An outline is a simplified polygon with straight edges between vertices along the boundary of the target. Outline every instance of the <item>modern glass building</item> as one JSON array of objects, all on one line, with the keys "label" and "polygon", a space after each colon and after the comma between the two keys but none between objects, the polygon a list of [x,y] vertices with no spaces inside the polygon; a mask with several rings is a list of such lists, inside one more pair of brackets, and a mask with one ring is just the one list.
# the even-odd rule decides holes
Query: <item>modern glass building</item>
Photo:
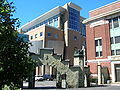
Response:
[{"label": "modern glass building", "polygon": [[[68,60],[70,63],[70,65],[74,65],[74,58],[73,60],[74,50],[77,49],[81,49],[81,48],[83,44],[81,44],[85,41],[85,37],[82,36],[82,30],[85,30],[82,28],[83,24],[81,23],[84,18],[81,17],[80,14],[81,7],[75,4],[70,2],[70,3],[65,4],[64,6],[60,6],[56,7],[42,15],[37,18],[33,20],[28,23],[27,23],[20,28],[21,33],[24,33],[29,35],[29,41],[34,45],[30,47],[30,51],[36,54],[39,54],[39,50],[42,48],[54,48],[55,53],[60,54],[63,56],[63,60]],[[37,67],[37,73],[36,75],[44,74],[47,73],[52,74],[52,70],[50,70],[46,71],[42,69],[45,68],[46,68],[45,66],[42,66],[42,67]],[[41,72],[40,69],[40,68],[43,70]],[[47,67],[47,68],[49,68],[51,67]]]}]

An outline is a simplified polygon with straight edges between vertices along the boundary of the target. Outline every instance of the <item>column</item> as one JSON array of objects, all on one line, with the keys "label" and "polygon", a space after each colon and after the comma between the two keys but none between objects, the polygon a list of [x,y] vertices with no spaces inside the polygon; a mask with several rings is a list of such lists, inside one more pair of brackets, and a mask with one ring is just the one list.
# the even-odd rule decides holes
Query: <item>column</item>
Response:
[{"label": "column", "polygon": [[102,77],[101,66],[99,62],[98,65],[98,85],[101,85],[102,83]]},{"label": "column", "polygon": [[41,69],[42,75],[44,75],[44,70],[45,72],[44,68],[45,69],[43,64]]},{"label": "column", "polygon": [[36,76],[38,76],[38,65],[36,68]]},{"label": "column", "polygon": [[51,72],[53,71],[51,65],[50,68],[50,75],[54,74]]}]

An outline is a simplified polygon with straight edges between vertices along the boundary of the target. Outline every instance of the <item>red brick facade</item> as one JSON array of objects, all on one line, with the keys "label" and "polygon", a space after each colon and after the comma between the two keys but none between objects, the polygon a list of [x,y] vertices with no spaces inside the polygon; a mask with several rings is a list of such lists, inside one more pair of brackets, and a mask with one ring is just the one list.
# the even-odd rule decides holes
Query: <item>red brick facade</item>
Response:
[{"label": "red brick facade", "polygon": [[[114,43],[111,44],[110,41],[111,36],[113,38],[120,36],[116,31],[115,33],[116,28],[120,28],[120,24],[116,27],[115,28],[116,22],[119,23],[120,17],[120,0],[117,1],[112,3],[99,8],[94,10],[90,11],[90,18],[89,18],[83,21],[86,25],[86,36],[87,60],[87,65],[91,66],[90,67],[90,70],[91,74],[93,77],[94,78],[98,77],[99,74],[100,76],[100,72],[98,73],[98,65],[100,65],[104,68],[102,73],[106,74],[107,80],[111,79],[113,83],[114,82],[119,82],[120,80],[119,78],[120,74],[120,73],[116,73],[116,69],[117,70],[115,66],[118,65],[120,65],[120,55],[118,54],[114,54],[114,52],[112,56],[111,50],[116,52],[116,50],[119,50],[120,48],[116,46],[117,44],[114,39]],[[112,25],[110,30],[109,21],[112,20],[111,25]],[[117,18],[119,19],[115,21],[115,18]],[[95,40],[97,40],[96,42],[96,46],[95,44]],[[102,41],[102,45],[101,43]],[[114,48],[116,49],[113,49]],[[99,70],[100,71],[100,68]],[[105,71],[106,70],[108,71]]]},{"label": "red brick facade", "polygon": [[97,38],[101,37],[102,39],[102,47],[103,57],[100,57],[100,59],[103,59],[108,58],[106,57],[111,55],[110,44],[110,35],[109,28],[109,24],[100,25],[95,27],[91,27],[91,29],[89,24],[88,23],[86,30],[86,36],[87,50],[87,60],[96,59],[99,59],[95,57],[97,56],[95,56],[96,52],[95,47],[96,49],[95,44],[95,38]]}]

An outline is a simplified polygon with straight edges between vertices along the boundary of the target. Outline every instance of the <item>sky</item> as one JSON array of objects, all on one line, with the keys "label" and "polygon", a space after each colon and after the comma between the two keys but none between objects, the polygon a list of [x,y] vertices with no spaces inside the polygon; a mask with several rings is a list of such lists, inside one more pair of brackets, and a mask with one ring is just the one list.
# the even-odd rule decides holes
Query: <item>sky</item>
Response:
[{"label": "sky", "polygon": [[50,10],[58,6],[62,6],[67,3],[70,2],[74,3],[81,7],[83,9],[80,11],[80,15],[86,18],[90,17],[89,16],[89,11],[100,7],[113,2],[118,0],[9,0],[7,1],[15,3],[13,4],[16,8],[16,13],[15,11],[14,16],[15,18],[19,18],[19,19],[21,23],[21,25],[19,26],[21,26],[34,19]]}]

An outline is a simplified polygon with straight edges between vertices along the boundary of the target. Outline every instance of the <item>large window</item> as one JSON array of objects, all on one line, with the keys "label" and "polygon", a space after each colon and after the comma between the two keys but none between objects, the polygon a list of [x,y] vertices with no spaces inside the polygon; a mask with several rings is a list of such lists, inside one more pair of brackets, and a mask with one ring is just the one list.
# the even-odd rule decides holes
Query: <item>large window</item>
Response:
[{"label": "large window", "polygon": [[111,50],[111,54],[112,56],[116,55],[120,55],[120,49],[115,49],[117,50]]},{"label": "large window", "polygon": [[114,28],[119,27],[118,18],[118,17],[114,18],[113,19],[113,24]]},{"label": "large window", "polygon": [[71,7],[68,7],[69,13],[69,28],[75,30],[76,31],[80,31],[80,14],[79,16],[80,12],[76,10]]},{"label": "large window", "polygon": [[102,55],[102,39],[98,39],[96,40],[95,40],[96,52],[96,57],[101,57]]},{"label": "large window", "polygon": [[117,37],[112,37],[110,38],[110,42],[111,44],[115,44],[120,43],[120,36],[115,36]]},{"label": "large window", "polygon": [[116,28],[120,26],[119,23],[120,17],[116,17],[112,19],[109,19],[109,23],[110,29]]},{"label": "large window", "polygon": [[44,21],[37,24],[29,28],[28,31],[29,31],[38,27],[44,24],[47,25],[53,26],[57,28],[58,26],[58,15],[56,15],[52,17],[47,19],[48,20],[44,20]]}]

